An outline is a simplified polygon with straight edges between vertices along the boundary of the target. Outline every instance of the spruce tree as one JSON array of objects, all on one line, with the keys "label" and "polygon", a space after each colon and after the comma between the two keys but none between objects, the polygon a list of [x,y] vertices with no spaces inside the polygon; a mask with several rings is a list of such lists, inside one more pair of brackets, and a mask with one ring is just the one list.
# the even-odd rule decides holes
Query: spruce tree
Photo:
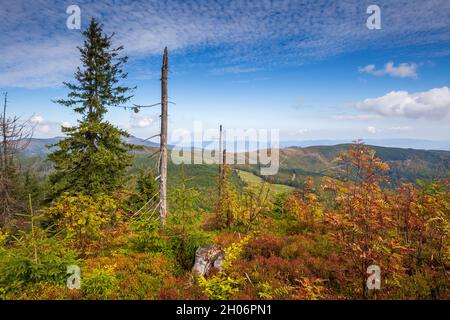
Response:
[{"label": "spruce tree", "polygon": [[85,40],[82,47],[78,47],[81,57],[81,65],[74,74],[76,84],[64,82],[65,86],[70,90],[66,99],[62,99],[54,102],[71,108],[81,116],[77,126],[71,127],[62,127],[62,131],[67,137],[49,148],[57,148],[49,155],[49,159],[54,163],[55,171],[48,179],[52,186],[52,199],[66,192],[70,194],[81,193],[89,194],[104,193],[110,193],[120,186],[132,158],[129,151],[135,147],[125,143],[122,138],[130,136],[127,132],[116,127],[103,119],[109,107],[126,103],[133,96],[129,94],[134,88],[122,86],[118,83],[127,77],[127,73],[122,70],[123,64],[127,62],[128,57],[119,55],[123,47],[112,48],[111,40],[113,35],[109,36],[103,33],[102,28],[93,18],[88,28],[83,33]]},{"label": "spruce tree", "polygon": [[153,198],[157,203],[158,199],[158,198],[154,196],[159,192],[158,187],[156,182],[155,181],[154,176],[151,170],[147,170],[147,171],[142,168],[143,169],[140,169],[138,178],[137,183],[137,191],[141,196],[144,202],[143,204],[147,202]]},{"label": "spruce tree", "polygon": [[142,167],[137,174],[135,193],[130,199],[135,206],[137,211],[139,209],[152,199],[154,204],[159,202],[158,190],[158,186],[156,182],[153,174],[151,170],[146,170]]}]

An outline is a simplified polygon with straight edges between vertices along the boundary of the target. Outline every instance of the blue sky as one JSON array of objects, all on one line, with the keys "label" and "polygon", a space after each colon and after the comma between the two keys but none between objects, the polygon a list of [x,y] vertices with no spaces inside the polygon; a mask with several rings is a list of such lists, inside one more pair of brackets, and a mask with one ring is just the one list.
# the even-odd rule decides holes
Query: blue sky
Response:
[{"label": "blue sky", "polygon": [[[170,106],[170,129],[192,129],[194,121],[203,121],[205,127],[248,128],[280,129],[282,140],[406,138],[445,140],[450,136],[450,2],[446,0],[410,1],[296,1],[292,0],[192,1],[21,1],[1,0],[0,17],[0,91],[9,91],[10,111],[25,118],[32,117],[36,126],[35,137],[59,136],[61,124],[76,124],[76,116],[70,109],[51,103],[52,99],[64,97],[67,92],[61,85],[62,81],[70,81],[78,62],[76,46],[82,43],[81,31],[66,29],[66,8],[73,3],[81,8],[82,30],[92,16],[99,19],[108,33],[115,32],[115,44],[123,44],[130,59],[126,68],[129,73],[128,84],[138,86],[131,103],[148,104],[158,102],[160,95],[159,73],[163,46],[168,45],[170,56],[170,100],[177,104]],[[107,114],[108,120],[144,139],[158,131],[158,110],[145,110],[136,115],[129,111],[114,109]],[[367,6],[377,4],[381,10],[381,30],[369,30],[366,26]]]}]

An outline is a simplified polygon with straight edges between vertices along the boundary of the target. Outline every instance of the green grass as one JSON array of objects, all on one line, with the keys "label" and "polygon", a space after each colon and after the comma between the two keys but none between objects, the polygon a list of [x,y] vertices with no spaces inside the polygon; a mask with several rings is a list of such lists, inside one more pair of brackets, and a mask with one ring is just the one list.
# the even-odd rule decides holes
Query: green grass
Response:
[{"label": "green grass", "polygon": [[[263,179],[250,172],[245,171],[241,170],[237,170],[237,173],[239,177],[243,182],[249,186],[255,186],[257,187],[264,183]],[[288,193],[293,192],[294,188],[290,186],[279,184],[271,184],[272,192],[276,195],[284,193]]]}]

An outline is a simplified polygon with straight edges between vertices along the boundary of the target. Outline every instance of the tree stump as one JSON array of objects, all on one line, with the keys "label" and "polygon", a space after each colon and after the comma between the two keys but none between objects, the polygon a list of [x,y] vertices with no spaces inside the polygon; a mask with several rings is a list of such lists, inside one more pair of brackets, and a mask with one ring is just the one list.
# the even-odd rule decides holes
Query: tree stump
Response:
[{"label": "tree stump", "polygon": [[196,251],[195,262],[192,271],[206,277],[210,275],[213,271],[217,270],[220,271],[222,267],[223,262],[225,255],[225,253],[221,247],[217,245],[210,245],[212,246],[201,247]]}]

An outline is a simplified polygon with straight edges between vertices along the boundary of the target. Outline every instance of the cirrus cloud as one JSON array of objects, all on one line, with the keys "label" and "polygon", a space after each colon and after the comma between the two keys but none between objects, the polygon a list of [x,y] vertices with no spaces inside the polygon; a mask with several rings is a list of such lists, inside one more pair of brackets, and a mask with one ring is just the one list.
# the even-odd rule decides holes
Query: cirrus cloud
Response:
[{"label": "cirrus cloud", "polygon": [[[367,3],[359,0],[337,1],[316,0],[312,1],[284,0],[275,1],[269,0],[250,1],[236,0],[225,1],[219,0],[200,1],[166,0],[106,1],[78,0],[82,17],[82,29],[86,27],[90,17],[95,17],[104,23],[105,31],[117,33],[116,43],[125,45],[126,52],[130,57],[130,76],[139,76],[143,66],[152,58],[159,57],[164,46],[168,46],[176,60],[176,70],[205,67],[213,72],[240,73],[275,66],[296,66],[345,53],[375,48],[395,50],[413,47],[415,53],[430,54],[430,46],[450,42],[448,13],[450,9],[450,2],[446,0],[422,0],[398,1],[380,0],[376,3],[383,8],[383,24],[389,26],[375,33],[365,27]],[[62,81],[70,79],[73,71],[79,63],[76,46],[82,44],[81,31],[66,29],[67,14],[65,10],[70,3],[64,0],[2,1],[0,13],[0,47],[2,51],[0,63],[0,86],[26,87],[31,88],[60,86]],[[385,73],[394,76],[411,76],[407,69],[412,66],[387,66]],[[448,45],[433,50],[434,55],[448,54]]]}]

